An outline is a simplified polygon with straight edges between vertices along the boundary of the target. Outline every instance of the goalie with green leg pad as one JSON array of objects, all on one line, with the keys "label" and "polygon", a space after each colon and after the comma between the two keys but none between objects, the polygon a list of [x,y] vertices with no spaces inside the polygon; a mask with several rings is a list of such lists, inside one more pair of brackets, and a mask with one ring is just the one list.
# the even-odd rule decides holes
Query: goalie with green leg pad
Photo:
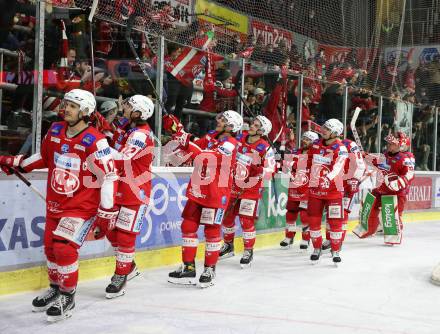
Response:
[{"label": "goalie with green leg pad", "polygon": [[[374,158],[372,163],[377,169],[378,184],[371,194],[376,197],[376,201],[372,207],[368,219],[368,228],[365,234],[359,227],[354,233],[361,238],[365,238],[376,233],[379,223],[379,211],[382,210],[380,216],[382,219],[386,244],[400,244],[402,237],[402,216],[406,200],[410,185],[414,177],[414,165],[415,163],[413,154],[407,151],[410,144],[410,140],[408,136],[401,132],[389,135],[384,139],[387,143],[387,150],[384,154],[384,159],[376,162]],[[361,210],[362,213],[366,210]]]},{"label": "goalie with green leg pad", "polygon": [[400,244],[402,235],[401,226],[399,219],[398,208],[398,200],[396,195],[385,195],[381,197],[381,214],[383,226],[384,236],[384,240],[385,244],[393,245],[394,244]]},{"label": "goalie with green leg pad", "polygon": [[[370,217],[373,210],[374,205],[375,207],[376,198],[371,192],[367,193],[363,201],[359,214],[359,224],[354,228],[353,233],[360,238],[362,238],[367,234],[368,230]],[[372,219],[374,219],[373,216]]]}]

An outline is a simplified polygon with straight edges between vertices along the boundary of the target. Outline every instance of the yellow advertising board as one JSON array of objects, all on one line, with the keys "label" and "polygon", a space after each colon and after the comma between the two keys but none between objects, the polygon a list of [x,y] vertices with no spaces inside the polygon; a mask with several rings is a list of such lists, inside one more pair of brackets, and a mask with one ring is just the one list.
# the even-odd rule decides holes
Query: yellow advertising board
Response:
[{"label": "yellow advertising board", "polygon": [[214,3],[207,0],[197,0],[196,2],[195,13],[198,14],[198,18],[216,25],[223,25],[226,29],[238,32],[242,34],[248,34],[248,17],[242,14]]}]

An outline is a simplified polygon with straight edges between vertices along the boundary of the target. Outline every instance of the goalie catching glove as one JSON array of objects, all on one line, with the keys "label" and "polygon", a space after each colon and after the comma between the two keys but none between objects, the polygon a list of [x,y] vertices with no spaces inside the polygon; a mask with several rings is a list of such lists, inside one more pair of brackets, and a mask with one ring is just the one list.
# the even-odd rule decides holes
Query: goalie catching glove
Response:
[{"label": "goalie catching glove", "polygon": [[385,185],[392,191],[394,192],[398,192],[406,188],[407,187],[407,183],[404,177],[401,177],[395,174],[386,174],[384,178]]}]

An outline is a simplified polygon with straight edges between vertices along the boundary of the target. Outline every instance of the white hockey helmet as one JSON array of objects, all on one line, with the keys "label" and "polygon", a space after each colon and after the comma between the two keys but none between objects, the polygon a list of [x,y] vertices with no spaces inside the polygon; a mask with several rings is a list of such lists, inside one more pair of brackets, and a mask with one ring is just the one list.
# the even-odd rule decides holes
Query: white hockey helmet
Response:
[{"label": "white hockey helmet", "polygon": [[226,122],[227,125],[232,127],[232,132],[238,132],[243,126],[243,119],[241,115],[235,111],[231,110],[228,110],[224,112],[219,115],[224,118],[225,118]]},{"label": "white hockey helmet", "polygon": [[270,120],[266,117],[261,115],[257,115],[255,119],[259,121],[261,123],[261,127],[260,129],[265,137],[267,135],[271,132],[272,128],[272,124]]},{"label": "white hockey helmet", "polygon": [[140,118],[145,121],[147,120],[153,115],[154,111],[154,104],[152,100],[148,97],[141,95],[134,95],[127,100],[127,103],[133,107],[133,111],[136,111],[141,113],[141,114]]},{"label": "white hockey helmet", "polygon": [[337,119],[335,119],[334,118],[326,121],[323,126],[324,127],[331,131],[331,132],[337,136],[340,136],[343,132],[344,128],[342,122]]},{"label": "white hockey helmet", "polygon": [[64,96],[64,100],[67,101],[72,102],[78,105],[79,105],[80,111],[88,113],[87,114],[87,116],[89,116],[95,111],[96,105],[96,100],[94,96],[91,92],[85,90],[79,89],[73,89],[65,94]]},{"label": "white hockey helmet", "polygon": [[312,142],[314,142],[319,139],[319,135],[316,133],[312,131],[305,131],[302,135],[301,139],[308,139]]}]

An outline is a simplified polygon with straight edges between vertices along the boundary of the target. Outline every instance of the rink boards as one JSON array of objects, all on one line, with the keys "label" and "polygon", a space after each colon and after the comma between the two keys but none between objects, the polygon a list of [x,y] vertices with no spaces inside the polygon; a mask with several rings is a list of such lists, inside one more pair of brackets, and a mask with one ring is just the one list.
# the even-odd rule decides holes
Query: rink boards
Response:
[{"label": "rink boards", "polygon": [[[45,220],[45,203],[23,184],[13,177],[0,177],[0,295],[41,288],[47,285],[45,262],[43,250],[43,235]],[[185,192],[192,168],[157,168],[154,172],[158,175],[153,179],[152,200],[147,212],[141,232],[136,243],[137,252],[136,261],[140,269],[145,269],[175,264],[180,262],[180,232],[181,212],[186,202]],[[287,189],[285,179],[277,178],[275,182],[268,182],[264,190],[263,198],[259,207],[259,218],[256,226],[258,234],[256,248],[264,248],[276,246],[283,237],[283,229],[285,225],[285,207],[287,200]],[[440,175],[426,172],[418,173],[408,195],[408,210],[420,209],[424,211],[408,212],[404,217],[405,223],[411,222],[440,220],[440,213],[435,210],[440,207]],[[104,240],[87,241],[81,249],[80,280],[93,279],[111,274],[114,269],[114,259],[110,244]],[[34,185],[45,194],[46,176],[44,171],[27,175]],[[349,230],[354,227],[359,210],[359,195],[354,201]],[[241,231],[238,224],[236,245],[238,253],[242,250]],[[372,184],[368,181],[363,184],[363,191],[367,191]],[[204,247],[203,242],[198,251],[199,258],[203,255]],[[199,234],[201,241],[203,235]]]}]

